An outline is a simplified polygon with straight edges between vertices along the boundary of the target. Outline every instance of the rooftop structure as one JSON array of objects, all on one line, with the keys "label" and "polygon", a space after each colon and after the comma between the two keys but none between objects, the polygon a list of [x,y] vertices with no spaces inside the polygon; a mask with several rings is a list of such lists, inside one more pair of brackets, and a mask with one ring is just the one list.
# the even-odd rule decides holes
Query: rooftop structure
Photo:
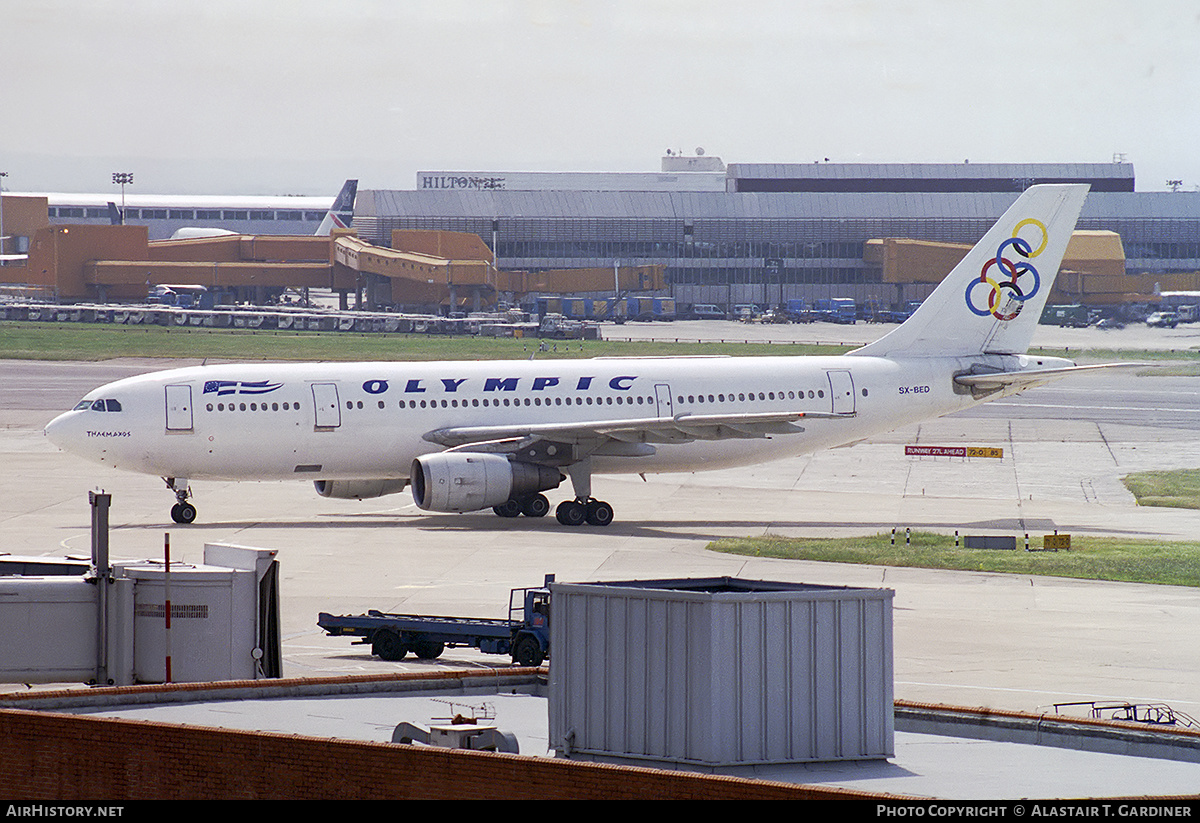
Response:
[{"label": "rooftop structure", "polygon": [[572,177],[545,173],[516,190],[510,186],[360,191],[353,226],[365,240],[384,245],[395,229],[443,229],[477,233],[496,254],[498,268],[514,270],[612,266],[613,262],[665,265],[672,296],[682,304],[783,303],[791,299],[850,297],[862,301],[895,302],[878,265],[864,260],[864,246],[870,239],[895,238],[971,244],[1034,182],[1087,182],[1092,188],[1077,227],[1117,233],[1124,244],[1127,274],[1163,274],[1200,271],[1200,193],[1136,192],[1131,164],[816,164],[730,164],[725,173],[725,190],[651,190],[639,176],[612,175],[609,183],[625,183],[582,190]]}]

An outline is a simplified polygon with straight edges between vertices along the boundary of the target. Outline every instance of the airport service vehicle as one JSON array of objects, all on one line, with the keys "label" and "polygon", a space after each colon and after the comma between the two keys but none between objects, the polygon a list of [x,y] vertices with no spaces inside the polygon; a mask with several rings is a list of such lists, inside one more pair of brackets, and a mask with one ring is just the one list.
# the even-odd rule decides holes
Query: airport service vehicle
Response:
[{"label": "airport service vehicle", "polygon": [[370,644],[374,655],[389,661],[402,660],[410,651],[419,659],[436,659],[446,647],[474,647],[485,653],[510,655],[515,663],[524,666],[539,666],[549,654],[550,588],[555,576],[550,573],[541,587],[521,588],[510,590],[509,619],[467,618],[384,613],[376,610],[357,616],[336,616],[326,613],[319,614],[318,625],[330,636],[353,636],[362,638],[355,643]]},{"label": "airport service vehicle", "polygon": [[1045,325],[1052,325],[1064,327],[1079,328],[1088,327],[1091,323],[1087,307],[1077,304],[1072,305],[1055,305],[1047,306],[1042,315],[1040,322]]},{"label": "airport service vehicle", "polygon": [[814,310],[817,314],[818,319],[823,321],[841,324],[855,324],[857,319],[857,311],[855,301],[850,298],[824,298],[814,301]]},{"label": "airport service vehicle", "polygon": [[722,320],[726,319],[726,312],[716,305],[712,304],[694,304],[685,318],[693,320]]},{"label": "airport service vehicle", "polygon": [[46,426],[45,433],[58,447],[102,465],[160,476],[176,496],[172,519],[193,522],[190,480],[311,480],[322,497],[361,500],[411,489],[416,505],[428,512],[470,512],[491,509],[500,517],[542,517],[552,509],[547,493],[569,478],[574,491],[554,509],[562,526],[608,526],[614,508],[591,494],[593,475],[690,472],[756,464],[856,442],[904,425],[958,411],[1087,369],[1104,368],[1026,352],[1087,192],[1086,184],[1037,185],[1024,192],[906,322],[872,343],[840,356],[735,357],[721,356],[608,358],[511,361],[215,364],[135,376],[97,388]]},{"label": "airport service vehicle", "polygon": [[788,299],[786,311],[792,322],[803,323],[810,323],[815,321],[815,313],[807,307],[805,300],[801,299]]},{"label": "airport service vehicle", "polygon": [[737,304],[733,307],[732,314],[733,319],[743,322],[754,322],[761,314],[761,308],[755,304]]},{"label": "airport service vehicle", "polygon": [[1178,315],[1174,312],[1165,311],[1152,313],[1147,317],[1145,322],[1147,326],[1153,327],[1174,329],[1178,324],[1179,320]]},{"label": "airport service vehicle", "polygon": [[627,319],[637,321],[672,321],[676,319],[676,309],[674,299],[669,297],[643,296],[630,296],[625,298],[626,308],[625,314]]}]

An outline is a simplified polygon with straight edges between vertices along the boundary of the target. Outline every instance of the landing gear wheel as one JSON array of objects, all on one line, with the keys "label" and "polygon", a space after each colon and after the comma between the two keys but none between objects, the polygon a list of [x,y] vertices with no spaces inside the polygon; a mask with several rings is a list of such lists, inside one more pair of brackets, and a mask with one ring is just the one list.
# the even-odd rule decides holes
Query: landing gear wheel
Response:
[{"label": "landing gear wheel", "polygon": [[406,656],[408,649],[401,639],[394,631],[384,629],[376,632],[372,640],[372,653],[384,660],[391,661],[400,661]]},{"label": "landing gear wheel", "polygon": [[194,522],[197,516],[197,511],[195,507],[189,503],[181,502],[174,505],[171,510],[171,514],[173,521],[179,524],[190,524]]},{"label": "landing gear wheel", "polygon": [[513,652],[513,659],[515,663],[525,667],[536,667],[542,664],[544,657],[539,641],[533,636],[525,635],[518,640]]},{"label": "landing gear wheel", "polygon": [[596,526],[608,526],[612,521],[614,516],[614,512],[612,508],[607,502],[595,500],[592,500],[587,503],[586,510],[586,522],[591,525]]},{"label": "landing gear wheel", "polygon": [[559,523],[566,526],[580,526],[585,522],[587,515],[586,507],[578,501],[572,500],[561,502],[556,510],[556,517]]},{"label": "landing gear wheel", "polygon": [[426,660],[431,660],[435,659],[441,655],[444,649],[444,643],[432,641],[419,641],[413,644],[413,652],[419,659]]},{"label": "landing gear wheel", "polygon": [[542,494],[537,494],[524,500],[521,505],[521,512],[528,517],[538,518],[543,517],[549,512],[550,508],[549,500]]},{"label": "landing gear wheel", "polygon": [[521,504],[515,500],[510,500],[500,505],[492,508],[495,514],[501,517],[510,518],[516,517],[520,515],[522,511]]}]

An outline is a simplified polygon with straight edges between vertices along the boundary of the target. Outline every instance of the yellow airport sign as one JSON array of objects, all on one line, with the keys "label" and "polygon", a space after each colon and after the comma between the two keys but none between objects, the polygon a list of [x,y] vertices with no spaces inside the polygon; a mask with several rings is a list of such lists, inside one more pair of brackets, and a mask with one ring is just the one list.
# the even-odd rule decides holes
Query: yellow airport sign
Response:
[{"label": "yellow airport sign", "polygon": [[940,446],[910,445],[905,447],[905,456],[963,457],[976,457],[1002,459],[1004,449],[995,447],[971,446]]}]

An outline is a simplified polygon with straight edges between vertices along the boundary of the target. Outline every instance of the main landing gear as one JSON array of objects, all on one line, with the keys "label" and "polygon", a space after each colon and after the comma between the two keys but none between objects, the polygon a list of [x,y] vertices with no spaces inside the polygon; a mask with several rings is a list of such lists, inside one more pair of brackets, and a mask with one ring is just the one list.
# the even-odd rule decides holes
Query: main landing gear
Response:
[{"label": "main landing gear", "polygon": [[606,502],[594,499],[580,500],[576,499],[562,502],[556,509],[556,518],[560,524],[568,526],[579,526],[585,523],[595,526],[607,526],[612,522],[614,515],[611,505]]},{"label": "main landing gear", "polygon": [[167,485],[175,494],[178,502],[171,508],[171,517],[175,523],[187,525],[194,522],[197,516],[197,508],[187,501],[191,494],[187,478],[163,478]]},{"label": "main landing gear", "polygon": [[[555,510],[556,518],[561,525],[575,527],[587,524],[594,526],[608,526],[614,518],[614,511],[609,503],[591,497],[591,462],[589,458],[565,467],[566,473],[570,476],[575,492],[575,499],[561,502]],[[518,500],[511,500],[493,509],[500,517],[515,517],[521,514],[531,517],[543,517],[549,510],[549,503],[543,494],[536,495]]]},{"label": "main landing gear", "polygon": [[493,511],[500,517],[513,518],[523,514],[528,517],[540,518],[546,515],[550,509],[549,500],[541,493],[520,499],[512,499],[501,505],[493,507]]}]

